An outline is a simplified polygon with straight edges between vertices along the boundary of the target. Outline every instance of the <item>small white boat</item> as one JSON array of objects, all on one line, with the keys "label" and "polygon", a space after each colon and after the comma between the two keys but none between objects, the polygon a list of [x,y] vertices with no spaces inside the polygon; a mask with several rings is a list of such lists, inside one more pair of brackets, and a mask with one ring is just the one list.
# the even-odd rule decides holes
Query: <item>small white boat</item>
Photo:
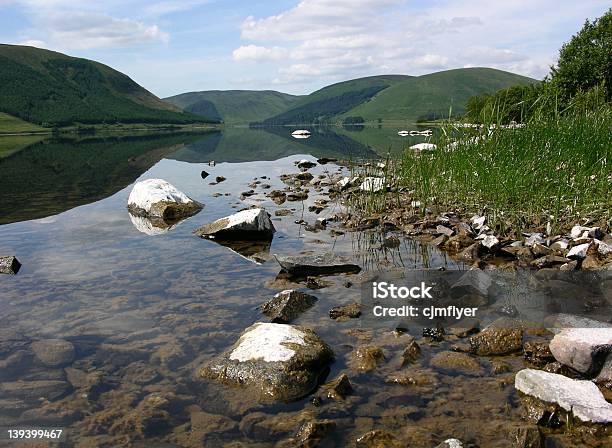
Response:
[{"label": "small white boat", "polygon": [[415,131],[417,130],[410,131],[410,135],[413,136],[430,136],[434,133],[429,129],[428,130],[420,131]]},{"label": "small white boat", "polygon": [[292,136],[306,136],[304,135],[310,136],[310,134],[311,134],[309,130],[299,129],[292,132]]}]

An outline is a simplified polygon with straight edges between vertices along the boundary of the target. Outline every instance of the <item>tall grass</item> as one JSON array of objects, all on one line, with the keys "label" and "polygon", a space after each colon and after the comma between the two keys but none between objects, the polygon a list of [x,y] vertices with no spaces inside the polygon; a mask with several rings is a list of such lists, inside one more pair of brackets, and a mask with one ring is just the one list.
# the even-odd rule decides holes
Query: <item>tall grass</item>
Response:
[{"label": "tall grass", "polygon": [[536,228],[549,222],[554,231],[559,231],[585,218],[609,226],[611,222],[612,193],[612,110],[608,107],[602,107],[593,112],[581,111],[577,113],[534,119],[523,128],[503,129],[486,124],[477,134],[447,125],[437,140],[438,150],[418,153],[407,149],[401,159],[389,164],[385,174],[395,193],[380,195],[369,194],[364,198],[351,201],[352,207],[368,213],[380,212],[391,207],[411,208],[409,200],[421,201],[422,208],[485,214],[500,234],[516,233],[528,228]]}]

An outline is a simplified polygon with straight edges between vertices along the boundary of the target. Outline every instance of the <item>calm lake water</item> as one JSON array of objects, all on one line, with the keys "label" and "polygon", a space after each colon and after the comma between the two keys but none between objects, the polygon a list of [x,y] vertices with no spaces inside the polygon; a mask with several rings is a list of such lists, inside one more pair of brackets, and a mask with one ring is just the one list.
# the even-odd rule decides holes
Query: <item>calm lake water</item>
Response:
[{"label": "calm lake water", "polygon": [[[0,159],[0,255],[16,255],[23,265],[17,276],[0,275],[0,426],[35,425],[66,427],[67,446],[271,446],[292,436],[305,418],[332,418],[339,426],[321,446],[346,446],[369,429],[385,429],[418,447],[431,446],[453,436],[485,447],[508,446],[507,428],[519,423],[515,392],[490,373],[491,364],[484,360],[480,369],[462,374],[442,371],[428,364],[433,352],[451,347],[445,342],[424,349],[421,361],[402,369],[401,356],[408,336],[397,336],[389,330],[367,328],[357,319],[337,323],[329,318],[328,309],[359,300],[359,276],[326,276],[322,289],[311,290],[320,300],[293,323],[313,328],[336,352],[328,379],[347,371],[356,392],[343,402],[317,408],[308,397],[293,403],[260,403],[240,390],[197,379],[196,372],[204,363],[231,346],[246,327],[265,318],[257,308],[277,292],[290,287],[307,288],[282,276],[274,260],[259,264],[209,240],[198,239],[191,233],[199,226],[255,203],[271,211],[290,208],[293,214],[273,219],[277,230],[269,253],[286,254],[332,252],[349,256],[364,267],[364,273],[431,267],[462,268],[432,247],[402,237],[400,246],[392,249],[382,246],[385,235],[378,232],[331,235],[328,231],[308,232],[296,220],[310,221],[342,211],[341,205],[332,204],[317,216],[307,209],[320,195],[312,191],[307,202],[287,202],[279,206],[269,200],[259,184],[255,195],[241,201],[240,195],[255,178],[281,190],[280,174],[297,172],[294,161],[302,158],[333,157],[345,159],[373,158],[402,148],[395,129],[315,130],[309,140],[292,140],[286,127],[270,130],[229,129],[223,133],[43,140]],[[153,236],[127,213],[126,202],[134,181],[161,177],[206,206],[201,212],[170,230]],[[74,360],[62,367],[46,367],[31,354],[32,341],[63,338],[75,346]],[[362,373],[350,368],[351,354],[356,347],[372,344],[384,349],[386,360],[374,372]],[[168,402],[162,413],[148,422],[145,398],[155,393]],[[332,163],[311,169],[315,177],[344,170]],[[389,378],[400,374],[414,378],[405,385],[389,383]],[[523,365],[521,356],[506,358],[509,366]],[[224,183],[210,185],[217,175],[228,178]],[[229,445],[236,440],[246,445]]]}]

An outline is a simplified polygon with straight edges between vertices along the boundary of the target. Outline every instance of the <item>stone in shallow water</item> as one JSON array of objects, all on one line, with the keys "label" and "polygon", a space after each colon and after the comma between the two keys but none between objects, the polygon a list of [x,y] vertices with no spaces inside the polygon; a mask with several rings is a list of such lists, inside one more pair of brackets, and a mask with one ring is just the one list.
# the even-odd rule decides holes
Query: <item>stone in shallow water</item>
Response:
[{"label": "stone in shallow water", "polygon": [[479,356],[504,355],[518,351],[522,349],[523,328],[519,320],[508,318],[500,318],[493,322],[481,332],[471,337],[470,340],[471,351]]},{"label": "stone in shallow water", "polygon": [[16,257],[12,256],[0,256],[0,274],[6,274],[13,275],[17,274],[21,267],[21,263],[17,259]]},{"label": "stone in shallow water", "polygon": [[601,423],[607,424],[612,422],[612,405],[605,400],[602,394],[595,384],[587,380],[576,380],[557,374],[531,369],[524,369],[517,373],[515,380],[515,388],[525,394],[547,403],[556,405],[584,422]]},{"label": "stone in shallow water", "polygon": [[204,225],[194,232],[197,236],[205,238],[215,238],[232,240],[267,239],[271,239],[276,230],[275,229],[266,210],[259,208],[255,208],[241,211],[232,215],[217,220],[212,223]]},{"label": "stone in shallow water", "polygon": [[294,275],[320,275],[346,273],[358,273],[361,269],[358,265],[351,263],[349,259],[329,253],[325,254],[296,256],[283,256],[275,255],[275,258],[281,267],[283,271],[287,272]]},{"label": "stone in shallow water", "polygon": [[563,330],[556,334],[550,343],[550,350],[557,361],[576,370],[581,373],[591,376],[597,375],[609,353],[612,352],[612,328],[607,328],[568,328]]},{"label": "stone in shallow water", "polygon": [[145,216],[150,218],[177,219],[191,216],[199,212],[203,207],[203,205],[192,199],[166,181],[161,179],[149,179],[135,183],[128,199],[128,209],[133,215],[140,216]]},{"label": "stone in shallow water", "polygon": [[60,339],[50,339],[46,340],[36,341],[31,344],[31,349],[39,360],[44,364],[51,367],[65,365],[70,363],[74,360],[75,350],[73,344],[68,341]]},{"label": "stone in shallow water", "polygon": [[315,387],[319,376],[333,358],[333,351],[311,330],[303,327],[274,323],[256,323],[245,330],[236,344],[225,353],[210,362],[200,370],[200,377],[214,379],[224,383],[238,385],[248,385],[260,390],[264,396],[277,400],[288,401],[303,397]]},{"label": "stone in shallow water", "polygon": [[262,305],[262,312],[271,318],[272,322],[281,323],[288,323],[297,318],[302,313],[313,306],[318,299],[314,296],[295,290],[285,290],[278,293],[270,300]]}]

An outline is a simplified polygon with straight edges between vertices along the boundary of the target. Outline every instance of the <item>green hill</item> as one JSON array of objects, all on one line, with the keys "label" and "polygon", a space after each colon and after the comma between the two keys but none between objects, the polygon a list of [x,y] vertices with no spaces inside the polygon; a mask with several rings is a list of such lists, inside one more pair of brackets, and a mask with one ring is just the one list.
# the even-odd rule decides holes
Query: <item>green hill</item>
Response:
[{"label": "green hill", "polygon": [[260,123],[266,125],[307,124],[318,122],[324,122],[335,116],[339,115],[369,100],[378,93],[396,84],[410,79],[410,76],[402,75],[384,75],[355,79],[330,85],[301,98],[287,110],[270,118],[263,120],[259,119]]},{"label": "green hill", "polygon": [[156,97],[127,76],[107,66],[90,60],[72,57],[59,53],[32,47],[0,44],[0,111],[29,122],[45,126],[61,126],[77,123],[91,124],[104,123],[170,123],[179,124],[205,121],[200,117],[186,113]]},{"label": "green hill", "polygon": [[385,122],[393,121],[412,122],[448,117],[452,106],[452,115],[456,116],[464,113],[467,101],[470,97],[487,93],[493,93],[498,90],[512,86],[529,84],[537,81],[533,79],[504,71],[488,68],[462,68],[424,75],[407,79],[381,91],[369,101],[360,104],[340,115],[339,119],[355,115],[362,117],[367,121],[376,121],[381,118]]},{"label": "green hill", "polygon": [[188,112],[234,124],[247,124],[253,121],[260,120],[276,115],[286,110],[302,97],[269,90],[265,91],[233,90],[222,91],[210,91],[192,92],[180,94],[163,100]]}]

